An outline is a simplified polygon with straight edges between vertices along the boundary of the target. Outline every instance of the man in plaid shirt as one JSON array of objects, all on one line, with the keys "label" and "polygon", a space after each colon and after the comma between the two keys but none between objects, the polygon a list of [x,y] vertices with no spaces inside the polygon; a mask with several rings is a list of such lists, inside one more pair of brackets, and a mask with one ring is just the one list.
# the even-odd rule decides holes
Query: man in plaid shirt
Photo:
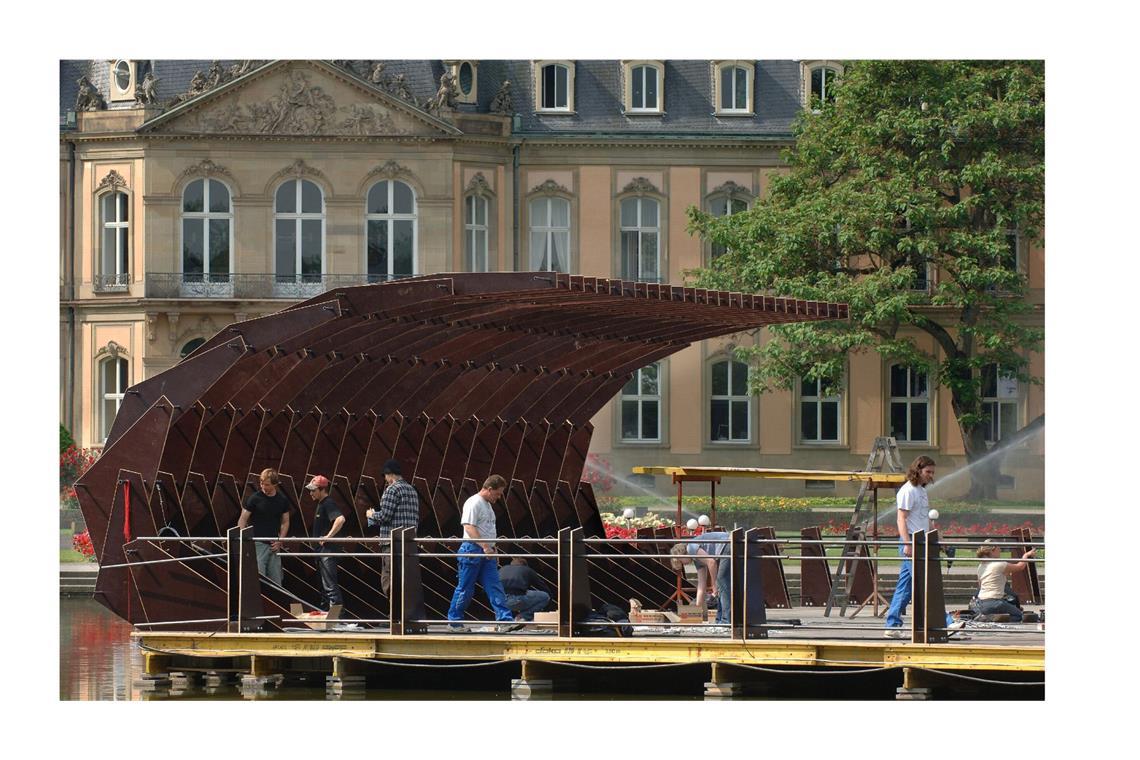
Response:
[{"label": "man in plaid shirt", "polygon": [[[390,459],[384,464],[383,471],[386,486],[377,509],[367,509],[366,514],[368,527],[379,527],[379,535],[382,539],[389,538],[393,529],[404,527],[417,528],[421,511],[418,496],[415,488],[402,478],[401,464],[396,460]],[[381,590],[385,596],[389,596],[391,584],[391,559],[388,545],[382,544]]]}]

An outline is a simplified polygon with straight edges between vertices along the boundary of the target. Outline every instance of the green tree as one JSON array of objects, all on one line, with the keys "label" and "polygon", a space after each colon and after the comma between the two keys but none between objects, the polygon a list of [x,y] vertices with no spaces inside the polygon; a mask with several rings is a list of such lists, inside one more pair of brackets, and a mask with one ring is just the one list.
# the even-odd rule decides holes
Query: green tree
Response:
[{"label": "green tree", "polygon": [[[971,464],[987,454],[983,375],[990,364],[1022,383],[1041,381],[1029,373],[1028,353],[1040,350],[1044,337],[1038,308],[1028,302],[1024,265],[1018,266],[1017,251],[1043,240],[1044,194],[1044,64],[1040,61],[863,61],[849,63],[829,102],[814,102],[795,123],[795,146],[784,154],[790,171],[772,179],[769,195],[746,211],[718,219],[689,208],[690,229],[728,251],[696,274],[699,285],[850,304],[849,322],[776,325],[771,342],[742,353],[752,360],[754,389],[790,388],[800,376],[838,388],[849,352],[875,351],[884,358],[928,371],[949,394]],[[991,457],[974,474],[971,497],[994,498],[1001,457]],[[927,352],[914,340],[924,334],[932,337],[939,350]],[[1026,430],[996,445],[1005,446],[1024,436]]]}]

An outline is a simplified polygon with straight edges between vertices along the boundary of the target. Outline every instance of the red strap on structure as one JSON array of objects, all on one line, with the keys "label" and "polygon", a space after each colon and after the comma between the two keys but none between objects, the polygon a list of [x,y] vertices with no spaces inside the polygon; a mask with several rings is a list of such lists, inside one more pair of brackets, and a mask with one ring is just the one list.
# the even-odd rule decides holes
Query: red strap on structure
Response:
[{"label": "red strap on structure", "polygon": [[124,485],[124,541],[128,543],[131,539],[130,522],[130,482],[125,480]]}]

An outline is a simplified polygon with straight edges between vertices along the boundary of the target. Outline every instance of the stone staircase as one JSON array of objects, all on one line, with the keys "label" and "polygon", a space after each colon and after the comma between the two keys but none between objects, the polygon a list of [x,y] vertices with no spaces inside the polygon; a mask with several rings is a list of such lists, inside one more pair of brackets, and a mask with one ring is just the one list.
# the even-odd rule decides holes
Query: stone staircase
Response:
[{"label": "stone staircase", "polygon": [[60,565],[59,586],[61,596],[89,596],[94,593],[98,568],[97,564],[67,563]]}]

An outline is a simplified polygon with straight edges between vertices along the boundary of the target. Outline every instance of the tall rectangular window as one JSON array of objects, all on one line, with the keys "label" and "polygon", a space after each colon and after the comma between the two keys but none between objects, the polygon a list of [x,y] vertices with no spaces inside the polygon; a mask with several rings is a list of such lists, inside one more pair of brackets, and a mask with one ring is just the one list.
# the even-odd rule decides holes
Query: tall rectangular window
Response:
[{"label": "tall rectangular window", "polygon": [[541,102],[542,108],[554,110],[569,109],[568,89],[569,79],[569,73],[566,66],[558,64],[550,64],[543,67],[541,80],[542,84]]},{"label": "tall rectangular window", "polygon": [[569,273],[570,219],[570,204],[567,199],[555,197],[539,197],[529,203],[530,231],[530,266],[533,271],[555,271]]},{"label": "tall rectangular window", "polygon": [[473,272],[488,272],[488,200],[480,195],[471,195],[466,198],[465,207],[465,253],[467,270]]},{"label": "tall rectangular window", "polygon": [[982,368],[982,408],[988,419],[985,425],[985,439],[987,443],[995,443],[1019,429],[1018,417],[1020,394],[1020,386],[1016,377],[1003,373],[1000,365],[990,364]]},{"label": "tall rectangular window", "polygon": [[836,395],[824,395],[823,381],[802,379],[800,391],[800,423],[801,441],[807,443],[837,443],[840,439],[840,397]]},{"label": "tall rectangular window", "polygon": [[623,388],[621,398],[621,440],[629,442],[657,442],[661,441],[660,428],[661,400],[660,385],[660,363],[655,363],[637,371]]},{"label": "tall rectangular window", "polygon": [[659,111],[658,88],[658,69],[653,66],[634,66],[631,71],[631,99],[630,108],[634,111]]},{"label": "tall rectangular window", "polygon": [[623,200],[620,205],[622,278],[648,282],[658,282],[660,278],[659,233],[659,203],[655,199],[643,197],[635,197]]},{"label": "tall rectangular window", "polygon": [[748,442],[750,438],[750,418],[751,398],[748,392],[748,367],[744,362],[725,360],[711,364],[710,405],[710,438],[712,442]]},{"label": "tall rectangular window", "polygon": [[889,404],[890,426],[890,435],[900,442],[929,442],[929,416],[930,410],[929,391],[926,372],[895,363],[889,370],[890,395]]}]

